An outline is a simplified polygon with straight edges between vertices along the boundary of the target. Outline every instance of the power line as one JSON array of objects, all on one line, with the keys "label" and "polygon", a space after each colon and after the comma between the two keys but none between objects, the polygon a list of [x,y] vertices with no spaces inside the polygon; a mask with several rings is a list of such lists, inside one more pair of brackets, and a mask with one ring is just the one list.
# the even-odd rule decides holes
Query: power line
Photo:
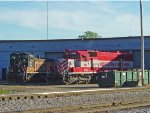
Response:
[{"label": "power line", "polygon": [[47,41],[48,39],[48,0],[47,2]]}]

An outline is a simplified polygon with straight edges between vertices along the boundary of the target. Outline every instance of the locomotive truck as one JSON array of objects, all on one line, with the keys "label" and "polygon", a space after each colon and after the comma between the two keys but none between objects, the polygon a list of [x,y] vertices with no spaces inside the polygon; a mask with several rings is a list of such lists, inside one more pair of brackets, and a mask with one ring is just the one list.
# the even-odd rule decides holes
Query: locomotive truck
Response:
[{"label": "locomotive truck", "polygon": [[62,58],[60,59],[47,59],[35,58],[33,54],[29,53],[12,53],[10,56],[10,63],[9,80],[12,81],[21,82],[36,81],[41,82],[39,81],[44,81],[52,83],[62,83],[62,82],[71,84],[72,83],[77,83],[84,82],[86,83],[95,82],[97,73],[102,71],[119,70],[125,70],[132,69],[133,67],[133,56],[131,53],[123,52],[115,51],[117,52],[107,52],[95,50],[71,50],[67,49],[64,53]]}]

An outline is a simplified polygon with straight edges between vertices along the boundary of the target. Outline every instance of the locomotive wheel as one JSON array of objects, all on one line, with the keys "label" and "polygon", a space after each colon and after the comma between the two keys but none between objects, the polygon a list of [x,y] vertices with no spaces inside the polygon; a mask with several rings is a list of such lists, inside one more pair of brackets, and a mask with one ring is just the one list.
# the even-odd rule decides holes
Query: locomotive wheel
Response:
[{"label": "locomotive wheel", "polygon": [[68,80],[68,84],[75,84],[79,83],[78,77],[74,76],[70,76]]}]

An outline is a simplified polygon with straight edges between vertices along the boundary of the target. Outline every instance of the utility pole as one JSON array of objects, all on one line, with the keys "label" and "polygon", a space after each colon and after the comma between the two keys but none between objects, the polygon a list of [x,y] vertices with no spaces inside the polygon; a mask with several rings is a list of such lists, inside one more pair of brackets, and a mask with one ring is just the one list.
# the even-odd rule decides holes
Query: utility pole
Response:
[{"label": "utility pole", "polygon": [[144,78],[143,80],[144,76],[144,42],[143,29],[143,20],[142,7],[142,1],[140,0],[140,13],[141,27],[141,73],[142,87],[144,84]]},{"label": "utility pole", "polygon": [[47,41],[48,39],[48,0],[47,2]]}]

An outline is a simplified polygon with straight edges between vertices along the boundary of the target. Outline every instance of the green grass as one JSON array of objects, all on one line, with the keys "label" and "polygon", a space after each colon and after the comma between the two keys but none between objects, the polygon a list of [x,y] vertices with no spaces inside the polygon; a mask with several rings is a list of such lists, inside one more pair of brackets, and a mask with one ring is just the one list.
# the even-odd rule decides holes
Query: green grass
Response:
[{"label": "green grass", "polygon": [[0,91],[0,95],[5,94],[12,94],[14,92],[11,90],[5,90],[1,89]]}]

